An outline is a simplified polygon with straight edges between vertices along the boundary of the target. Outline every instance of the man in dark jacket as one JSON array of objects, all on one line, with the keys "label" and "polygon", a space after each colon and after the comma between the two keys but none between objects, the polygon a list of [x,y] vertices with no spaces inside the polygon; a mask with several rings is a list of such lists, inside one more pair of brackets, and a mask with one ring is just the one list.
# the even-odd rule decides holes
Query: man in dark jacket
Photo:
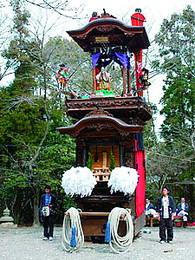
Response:
[{"label": "man in dark jacket", "polygon": [[[168,196],[169,191],[168,188],[163,188],[162,191],[162,195],[163,196],[159,197],[157,205],[158,219],[160,221],[159,225],[159,229],[160,243],[169,242],[167,243],[172,243],[173,237],[173,223],[175,210],[175,206],[173,198],[169,194]],[[167,237],[166,234],[166,229],[167,231]]]},{"label": "man in dark jacket", "polygon": [[43,240],[45,240],[49,239],[51,242],[53,239],[54,223],[54,219],[55,209],[57,202],[57,200],[55,196],[51,194],[51,188],[50,186],[46,186],[45,189],[45,194],[42,195],[41,199],[40,210],[40,214],[43,220],[44,235]]}]

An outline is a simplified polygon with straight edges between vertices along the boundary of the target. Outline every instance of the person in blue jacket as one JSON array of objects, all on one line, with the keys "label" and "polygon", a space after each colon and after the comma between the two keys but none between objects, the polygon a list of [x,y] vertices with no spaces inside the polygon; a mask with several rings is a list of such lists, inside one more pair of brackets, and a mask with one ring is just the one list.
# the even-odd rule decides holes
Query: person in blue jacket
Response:
[{"label": "person in blue jacket", "polygon": [[51,242],[53,239],[54,223],[54,219],[55,209],[57,204],[57,200],[56,196],[52,195],[51,192],[51,187],[47,185],[45,188],[45,195],[44,193],[41,197],[40,210],[40,214],[42,218],[43,222],[44,233],[43,240],[47,240],[48,238]]},{"label": "person in blue jacket", "polygon": [[186,198],[181,198],[181,202],[179,204],[178,202],[176,213],[177,216],[181,216],[183,219],[183,224],[184,222],[183,226],[185,227],[187,226],[188,214],[189,210],[189,206],[185,199]]},{"label": "person in blue jacket", "polygon": [[152,202],[149,202],[151,201],[147,198],[146,198],[145,202],[146,200],[145,209],[145,215],[148,217],[156,217],[158,216],[158,212],[157,214],[156,209]]},{"label": "person in blue jacket", "polygon": [[169,195],[169,189],[166,187],[165,186],[162,190],[162,196],[158,198],[157,207],[158,216],[159,224],[159,230],[160,242],[161,244],[165,242],[170,243],[172,244],[173,236],[173,223],[175,212],[175,206],[174,202],[173,197]]}]

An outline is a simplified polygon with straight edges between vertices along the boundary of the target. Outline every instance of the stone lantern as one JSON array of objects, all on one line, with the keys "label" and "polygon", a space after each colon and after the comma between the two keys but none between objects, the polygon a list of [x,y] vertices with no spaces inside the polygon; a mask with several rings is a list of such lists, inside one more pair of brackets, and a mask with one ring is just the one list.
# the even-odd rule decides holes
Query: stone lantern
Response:
[{"label": "stone lantern", "polygon": [[3,215],[0,219],[0,226],[7,226],[14,225],[14,220],[10,215],[10,210],[6,207],[7,208],[3,211]]}]

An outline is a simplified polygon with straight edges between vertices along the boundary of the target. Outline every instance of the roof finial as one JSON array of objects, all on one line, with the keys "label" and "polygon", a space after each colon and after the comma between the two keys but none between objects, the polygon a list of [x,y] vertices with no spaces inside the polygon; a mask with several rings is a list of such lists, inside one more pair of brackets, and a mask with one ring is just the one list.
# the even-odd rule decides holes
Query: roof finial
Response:
[{"label": "roof finial", "polygon": [[139,8],[137,8],[136,7],[135,12],[140,13],[143,11]]}]

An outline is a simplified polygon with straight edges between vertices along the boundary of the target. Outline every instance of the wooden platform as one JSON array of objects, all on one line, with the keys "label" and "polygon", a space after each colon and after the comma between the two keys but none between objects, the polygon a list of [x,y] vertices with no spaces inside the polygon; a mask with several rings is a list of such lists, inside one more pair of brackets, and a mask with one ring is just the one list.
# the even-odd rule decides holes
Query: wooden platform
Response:
[{"label": "wooden platform", "polygon": [[81,220],[82,225],[83,229],[84,236],[89,236],[93,237],[100,236],[105,236],[106,225],[108,218],[109,212],[80,212]]}]

